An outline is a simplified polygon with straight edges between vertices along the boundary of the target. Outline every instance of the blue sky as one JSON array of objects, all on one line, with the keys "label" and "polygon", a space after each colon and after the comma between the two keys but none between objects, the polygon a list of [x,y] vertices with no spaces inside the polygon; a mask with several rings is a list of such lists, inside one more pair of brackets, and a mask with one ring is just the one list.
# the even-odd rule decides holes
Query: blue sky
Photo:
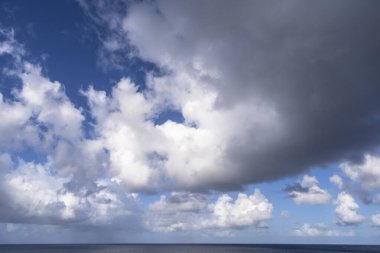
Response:
[{"label": "blue sky", "polygon": [[380,104],[378,97],[380,77],[377,70],[380,39],[377,33],[380,23],[376,10],[379,4],[373,1],[323,1],[306,5],[303,1],[130,1],[4,1],[0,2],[0,173],[0,243],[163,242],[296,243],[351,243],[376,244],[380,235],[380,189],[379,122]]}]

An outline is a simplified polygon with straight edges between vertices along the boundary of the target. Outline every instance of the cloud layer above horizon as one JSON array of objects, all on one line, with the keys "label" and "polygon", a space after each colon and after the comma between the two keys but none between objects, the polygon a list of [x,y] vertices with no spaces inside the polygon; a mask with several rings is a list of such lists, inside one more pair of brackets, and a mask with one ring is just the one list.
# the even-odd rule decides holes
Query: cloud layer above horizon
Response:
[{"label": "cloud layer above horizon", "polygon": [[[358,200],[368,205],[380,204],[380,157],[378,153],[380,134],[380,71],[379,3],[375,1],[317,1],[203,1],[82,1],[78,3],[101,42],[98,54],[100,67],[112,69],[128,68],[124,63],[136,59],[155,65],[155,70],[146,72],[144,85],[138,84],[126,75],[107,91],[88,85],[77,89],[87,104],[81,107],[70,97],[62,83],[50,79],[42,63],[31,60],[26,45],[18,42],[13,29],[0,27],[0,56],[9,60],[0,74],[16,81],[9,94],[0,90],[0,219],[2,223],[64,226],[69,225],[80,231],[115,229],[134,233],[157,232],[203,231],[213,236],[231,236],[237,231],[251,228],[266,231],[277,204],[253,185],[273,182],[294,176],[303,175],[297,182],[291,182],[280,191],[297,205],[330,206],[335,219],[332,223],[302,223],[293,230],[293,236],[352,237],[355,233],[350,228],[366,223],[379,228],[379,213],[362,214]],[[329,187],[308,174],[312,169],[340,167],[331,174]],[[288,219],[289,213],[284,209],[282,219]],[[161,196],[153,201],[148,201],[149,196]]]}]

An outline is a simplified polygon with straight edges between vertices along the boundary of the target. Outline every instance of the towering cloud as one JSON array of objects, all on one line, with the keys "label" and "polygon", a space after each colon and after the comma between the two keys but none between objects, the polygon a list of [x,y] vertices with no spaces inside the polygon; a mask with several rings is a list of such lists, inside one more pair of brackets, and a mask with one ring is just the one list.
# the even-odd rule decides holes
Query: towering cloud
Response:
[{"label": "towering cloud", "polygon": [[[140,2],[131,4],[126,11],[118,12],[106,5],[80,1],[90,15],[99,23],[109,25],[109,35],[103,48],[109,53],[119,54],[125,50],[131,55],[154,63],[162,69],[162,75],[150,77],[149,87],[161,105],[159,113],[173,107],[184,115],[184,124],[167,122],[160,129],[181,134],[172,134],[172,144],[184,143],[165,153],[165,171],[181,187],[237,188],[243,184],[276,179],[303,171],[308,168],[326,165],[346,160],[353,161],[377,147],[379,140],[377,115],[380,109],[378,94],[380,77],[377,70],[380,64],[374,56],[379,53],[380,38],[377,34],[380,24],[376,10],[379,4],[375,1],[320,1],[312,3],[301,1],[196,1],[186,2],[180,1],[161,0],[150,2]],[[184,166],[179,173],[178,166]]]}]

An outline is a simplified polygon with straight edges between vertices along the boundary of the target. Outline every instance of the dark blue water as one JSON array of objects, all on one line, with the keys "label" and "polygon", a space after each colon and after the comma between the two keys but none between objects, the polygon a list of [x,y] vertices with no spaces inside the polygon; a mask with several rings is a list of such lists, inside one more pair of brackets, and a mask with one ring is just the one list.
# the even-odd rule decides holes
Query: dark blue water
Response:
[{"label": "dark blue water", "polygon": [[213,244],[209,245],[203,244],[125,244],[99,245],[83,244],[81,245],[0,245],[0,252],[19,253],[66,253],[70,252],[77,253],[294,253],[342,253],[346,252],[353,253],[363,252],[361,253],[373,252],[380,253],[380,246],[348,245],[279,245],[273,244],[263,245],[229,245]]}]

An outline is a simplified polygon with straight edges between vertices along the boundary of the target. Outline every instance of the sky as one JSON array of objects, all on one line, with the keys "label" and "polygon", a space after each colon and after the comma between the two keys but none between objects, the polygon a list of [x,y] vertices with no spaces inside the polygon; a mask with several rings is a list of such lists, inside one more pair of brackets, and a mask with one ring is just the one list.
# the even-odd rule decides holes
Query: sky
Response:
[{"label": "sky", "polygon": [[328,0],[314,1],[294,0],[284,1],[204,0],[200,1],[148,0],[144,1],[102,0],[0,0],[0,243],[322,243],[377,244],[380,237],[380,30],[379,1]]}]

